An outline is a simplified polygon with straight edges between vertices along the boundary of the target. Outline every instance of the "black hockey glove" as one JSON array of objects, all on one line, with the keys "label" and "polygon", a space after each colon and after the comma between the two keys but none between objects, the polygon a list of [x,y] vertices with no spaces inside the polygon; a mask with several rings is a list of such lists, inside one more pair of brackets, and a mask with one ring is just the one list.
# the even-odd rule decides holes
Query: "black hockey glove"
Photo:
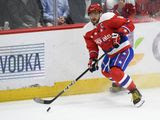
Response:
[{"label": "black hockey glove", "polygon": [[88,65],[88,69],[89,67],[90,72],[93,72],[99,69],[97,59],[90,59]]}]

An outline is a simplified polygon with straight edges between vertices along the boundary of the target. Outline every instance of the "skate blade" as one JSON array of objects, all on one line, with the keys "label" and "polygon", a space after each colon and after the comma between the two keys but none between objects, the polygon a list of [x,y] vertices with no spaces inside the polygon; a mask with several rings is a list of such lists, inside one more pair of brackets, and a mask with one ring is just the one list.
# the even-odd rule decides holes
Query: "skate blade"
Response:
[{"label": "skate blade", "polygon": [[116,88],[116,89],[111,87],[110,89],[109,87],[109,91],[112,93],[117,93],[126,91],[126,89],[120,88]]},{"label": "skate blade", "polygon": [[138,103],[134,105],[134,106],[138,108],[142,106],[144,104],[145,100],[143,99],[141,99]]}]

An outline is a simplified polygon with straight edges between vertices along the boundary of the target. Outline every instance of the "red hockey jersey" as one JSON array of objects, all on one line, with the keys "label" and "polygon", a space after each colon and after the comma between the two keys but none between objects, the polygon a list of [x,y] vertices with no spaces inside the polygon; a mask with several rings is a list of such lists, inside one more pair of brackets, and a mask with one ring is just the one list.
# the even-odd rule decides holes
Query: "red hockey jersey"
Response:
[{"label": "red hockey jersey", "polygon": [[104,13],[101,17],[97,26],[95,26],[90,22],[84,26],[84,29],[85,33],[84,37],[86,44],[87,48],[89,51],[89,53],[90,59],[99,57],[98,56],[98,52],[99,50],[98,46],[102,48],[103,51],[107,53],[111,57],[117,54],[122,51],[126,50],[127,48],[131,47],[129,42],[128,40],[122,41],[120,41],[120,44],[118,48],[114,48],[112,38],[112,33],[117,32],[121,27],[128,31],[128,33],[133,31],[134,30],[134,26],[132,22],[130,20],[120,16],[118,16],[111,12],[107,12],[109,13]]}]

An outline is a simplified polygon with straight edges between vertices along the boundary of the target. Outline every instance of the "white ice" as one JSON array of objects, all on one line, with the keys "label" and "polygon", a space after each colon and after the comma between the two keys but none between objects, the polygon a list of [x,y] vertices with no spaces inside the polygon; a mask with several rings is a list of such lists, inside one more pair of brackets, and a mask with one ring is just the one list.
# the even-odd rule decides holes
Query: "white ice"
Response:
[{"label": "white ice", "polygon": [[[146,101],[143,106],[139,108],[135,108],[132,104],[131,99],[131,95],[126,93],[114,94],[112,94],[108,92],[99,93],[95,94],[79,95],[60,97],[50,105],[44,105],[36,103],[32,100],[20,101],[12,102],[0,103],[0,120],[160,120],[160,88],[155,88],[157,89],[150,89],[140,90],[143,95],[144,96]],[[51,108],[50,112],[46,112],[46,109],[50,106],[51,106]]]}]

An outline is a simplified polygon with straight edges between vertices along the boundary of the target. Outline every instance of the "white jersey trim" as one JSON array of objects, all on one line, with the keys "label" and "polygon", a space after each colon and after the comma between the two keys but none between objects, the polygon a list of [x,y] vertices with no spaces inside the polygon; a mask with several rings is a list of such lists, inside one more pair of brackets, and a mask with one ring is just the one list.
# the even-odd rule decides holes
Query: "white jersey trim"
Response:
[{"label": "white jersey trim", "polygon": [[106,20],[109,20],[115,16],[116,15],[112,12],[108,12],[103,14],[102,15],[100,18],[99,24],[100,23]]},{"label": "white jersey trim", "polygon": [[[98,24],[106,20],[108,20],[114,17],[116,15],[112,12],[109,12],[102,14],[102,16],[101,16]],[[83,33],[84,31],[83,35],[85,36],[86,33],[94,29],[95,28],[97,27],[91,23],[93,22],[88,22],[83,28]]]},{"label": "white jersey trim", "polygon": [[92,54],[90,53],[97,53],[98,55],[98,52],[96,51],[91,51],[88,53]]},{"label": "white jersey trim", "polygon": [[129,28],[125,26],[123,26],[121,27],[125,29],[130,33],[131,32]]},{"label": "white jersey trim", "polygon": [[95,26],[90,22],[86,24],[83,28],[83,33],[84,31],[83,35],[84,35],[88,32],[93,30],[93,29],[97,27]]},{"label": "white jersey trim", "polygon": [[126,41],[121,44],[120,45],[118,48],[115,48],[111,51],[106,54],[111,55],[112,55],[116,53],[125,47],[129,45],[130,45],[129,41]]}]

